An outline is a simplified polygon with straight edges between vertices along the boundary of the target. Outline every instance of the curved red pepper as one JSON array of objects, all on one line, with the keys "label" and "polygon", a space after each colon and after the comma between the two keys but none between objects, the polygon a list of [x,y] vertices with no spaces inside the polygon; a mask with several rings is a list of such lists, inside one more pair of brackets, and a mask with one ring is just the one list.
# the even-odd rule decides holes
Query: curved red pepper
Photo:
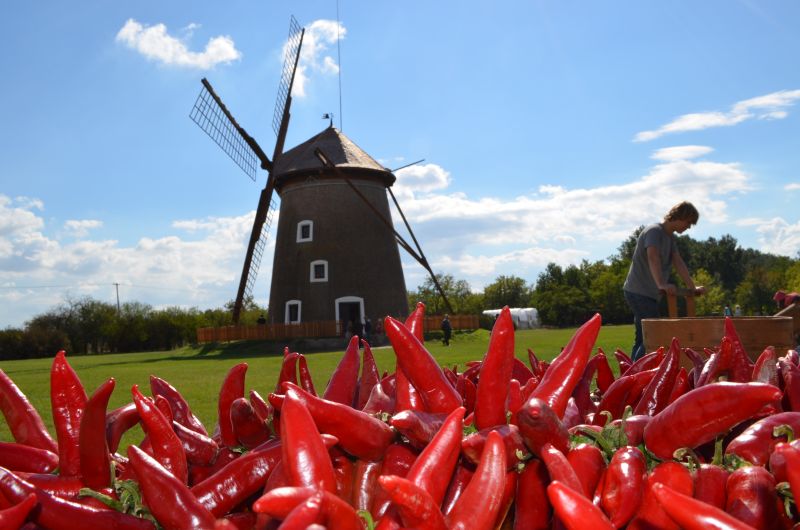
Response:
[{"label": "curved red pepper", "polygon": [[308,367],[307,361],[304,355],[300,354],[298,361],[298,365],[300,385],[303,389],[311,394],[316,396],[317,394],[310,371]]},{"label": "curved red pepper", "polygon": [[724,324],[724,338],[730,340],[732,350],[730,368],[732,382],[747,382],[751,380],[753,366],[736,331],[731,317],[726,316]]},{"label": "curved red pepper", "polygon": [[766,466],[769,461],[769,457],[775,446],[780,442],[786,441],[786,436],[774,437],[775,428],[782,425],[787,425],[796,433],[800,433],[800,412],[789,411],[771,415],[761,419],[751,425],[728,443],[725,449],[725,455],[735,454],[754,465]]},{"label": "curved red pepper", "polygon": [[792,494],[795,499],[800,499],[800,451],[794,446],[787,443],[780,443],[775,448],[775,452],[776,456],[780,457],[784,464],[786,479],[789,483]]},{"label": "curved red pepper", "polygon": [[105,423],[106,437],[110,453],[116,453],[123,435],[140,422],[139,414],[135,404],[131,402],[107,413]]},{"label": "curved red pepper", "polygon": [[339,439],[339,445],[347,452],[359,458],[370,460],[379,460],[383,455],[386,449],[393,441],[395,434],[387,424],[370,415],[343,404],[316,397],[289,383],[284,383],[283,387],[286,393],[286,399],[290,396],[302,404],[312,418],[319,432],[333,435]]},{"label": "curved red pepper", "polygon": [[362,338],[361,343],[364,350],[362,360],[361,376],[359,381],[358,394],[358,399],[356,405],[357,409],[362,410],[368,401],[372,388],[380,382],[380,378],[375,360],[370,345]]},{"label": "curved red pepper", "polygon": [[[384,455],[381,476],[390,475],[395,475],[403,477],[407,476],[410,469],[417,457],[417,453],[411,449],[411,447],[402,443],[394,443],[388,447]],[[379,489],[375,492],[371,514],[376,519],[382,517],[390,506],[391,502],[384,490]]]},{"label": "curved red pepper", "polygon": [[[728,478],[726,490],[726,506],[725,511],[737,519],[755,528],[771,529],[779,527],[779,516],[778,518],[776,484],[774,476],[762,466],[746,466],[733,471]],[[786,466],[789,472],[790,466]]]},{"label": "curved red pepper", "polygon": [[654,484],[653,492],[661,507],[674,522],[683,529],[690,530],[724,529],[729,530],[752,530],[752,527],[742,522],[720,509],[681,493],[663,484]]},{"label": "curved red pepper", "polygon": [[677,398],[691,390],[691,386],[689,380],[689,375],[685,368],[681,366],[676,377],[672,390],[667,401],[667,404],[676,400]]},{"label": "curved red pepper", "polygon": [[0,466],[4,467],[10,470],[33,473],[50,473],[58,467],[59,463],[59,458],[57,454],[43,449],[18,443],[6,442],[0,441]]},{"label": "curved red pepper", "polygon": [[[267,514],[277,519],[285,519],[294,508],[319,491],[311,487],[285,487],[271,490],[257,500],[252,507],[255,512]],[[322,511],[325,525],[328,530],[363,530],[362,521],[351,506],[331,492],[322,491]]]},{"label": "curved red pepper", "polygon": [[653,416],[665,408],[668,404],[680,367],[680,347],[677,339],[673,338],[670,347],[666,353],[655,374],[643,391],[642,396],[633,411],[634,414],[645,414]]},{"label": "curved red pepper", "polygon": [[520,432],[526,445],[536,457],[545,443],[549,443],[562,452],[568,451],[569,433],[556,414],[547,404],[544,400],[533,397],[524,403],[517,413],[517,421]]},{"label": "curved red pepper", "polygon": [[495,321],[491,334],[487,352],[483,360],[478,384],[474,411],[476,428],[480,430],[485,428],[506,424],[506,405],[513,368],[514,350],[514,325],[509,308],[505,305]]},{"label": "curved red pepper", "polygon": [[188,467],[185,453],[181,440],[172,428],[172,421],[166,418],[162,412],[158,409],[151,399],[145,397],[139,390],[137,385],[133,385],[131,392],[143,426],[152,445],[153,455],[158,462],[184,484],[188,483]]},{"label": "curved red pepper", "polygon": [[249,392],[250,403],[259,419],[263,422],[270,424],[273,416],[274,411],[272,406],[254,389]]},{"label": "curved red pepper", "polygon": [[15,440],[19,443],[47,450],[57,454],[59,450],[56,442],[52,439],[36,409],[24,394],[4,371],[0,368],[0,409],[4,415],[10,431]]},{"label": "curved red pepper", "polygon": [[101,384],[88,400],[80,422],[79,439],[81,476],[86,486],[96,490],[109,486],[111,482],[111,471],[109,450],[105,434],[105,425],[107,405],[115,386],[115,380],[111,378]]},{"label": "curved red pepper", "polygon": [[616,349],[614,353],[615,359],[617,360],[619,367],[619,372],[620,376],[625,375],[630,368],[632,366],[633,362],[629,356],[619,349]]},{"label": "curved red pepper", "polygon": [[382,467],[382,462],[371,462],[358,459],[355,463],[354,492],[354,499],[353,506],[358,511],[364,511],[371,512],[375,496],[375,492]]},{"label": "curved red pepper", "polygon": [[219,452],[219,446],[213,439],[189,428],[173,420],[172,426],[183,447],[186,458],[188,464],[204,466],[209,465],[215,461]]},{"label": "curved red pepper", "polygon": [[491,427],[471,434],[463,438],[461,444],[462,453],[465,459],[474,464],[478,464],[484,449],[487,437],[490,432],[497,432],[503,440],[505,446],[507,462],[507,469],[511,470],[517,466],[521,461],[526,459],[531,455],[521,436],[519,429],[516,425],[509,424],[495,427]]},{"label": "curved red pepper", "polygon": [[167,381],[154,375],[150,375],[150,386],[153,397],[162,396],[169,402],[172,415],[174,420],[188,428],[207,436],[209,434],[200,420],[193,413],[189,405],[180,392]]},{"label": "curved red pepper", "polygon": [[606,467],[605,459],[601,450],[595,445],[584,443],[580,443],[570,449],[566,456],[567,460],[574,471],[583,489],[582,490],[587,498],[591,499],[594,493]]},{"label": "curved red pepper", "polygon": [[[267,478],[281,460],[283,450],[280,441],[270,441],[228,462],[213,474],[193,486],[191,490],[196,497],[211,513],[217,517],[224,515],[263,488]],[[324,458],[328,459],[327,450],[323,446]]]},{"label": "curved red pepper", "polygon": [[458,407],[447,417],[436,435],[415,460],[405,478],[409,480],[429,493],[438,506],[442,502],[461,451],[461,441],[463,429],[464,407]]},{"label": "curved red pepper", "polygon": [[531,370],[531,369],[520,360],[515,357],[513,359],[512,378],[517,380],[522,385],[535,376]]},{"label": "curved red pepper", "polygon": [[423,302],[417,302],[414,310],[407,318],[404,323],[405,326],[420,343],[424,343],[424,318],[426,306]]},{"label": "curved red pepper", "polygon": [[660,346],[657,350],[646,354],[633,363],[626,371],[624,375],[633,375],[640,372],[654,369],[660,365],[665,354],[664,347]]},{"label": "curved red pepper", "polygon": [[590,529],[597,530],[613,530],[614,528],[603,512],[581,493],[558,481],[553,481],[547,488],[547,494],[556,515],[568,530]]},{"label": "curved red pepper", "polygon": [[291,352],[284,356],[280,372],[275,388],[275,393],[280,392],[281,384],[288,381],[294,384],[298,384],[297,375],[297,365],[300,354],[296,352]]},{"label": "curved red pepper", "polygon": [[424,411],[425,407],[417,390],[412,384],[398,362],[396,365],[395,376],[395,411],[400,412],[407,410]]},{"label": "curved red pepper", "polygon": [[503,504],[506,478],[506,458],[504,444],[499,434],[492,432],[488,436],[485,448],[475,473],[464,491],[455,504],[452,510],[446,517],[447,528],[451,530],[489,530],[494,528]]},{"label": "curved red pepper", "polygon": [[724,510],[726,505],[726,486],[730,473],[722,466],[717,464],[701,463],[694,472],[694,498],[707,504],[715,507]]},{"label": "curved red pepper", "polygon": [[780,376],[783,383],[784,395],[783,401],[790,410],[796,411],[800,411],[800,367],[784,359],[778,362]]},{"label": "curved red pepper", "polygon": [[679,530],[666,513],[658,502],[653,492],[653,485],[658,484],[664,484],[681,493],[691,496],[693,492],[693,480],[688,469],[675,461],[667,461],[656,465],[650,472],[646,479],[644,496],[640,508],[635,517],[628,526],[628,530],[648,530],[654,528],[666,530]]},{"label": "curved red pepper", "polygon": [[547,486],[550,480],[545,467],[541,460],[535,459],[527,462],[524,469],[518,478],[514,509],[514,530],[549,530],[552,509],[547,494]]},{"label": "curved red pepper", "polygon": [[771,384],[775,386],[779,386],[779,379],[777,365],[778,361],[777,354],[774,347],[768,346],[763,351],[754,365],[751,380]]},{"label": "curved red pepper", "polygon": [[356,396],[358,376],[360,363],[359,342],[359,337],[354,335],[351,339],[347,347],[343,356],[334,371],[327,385],[322,397],[327,400],[337,402],[352,407]]},{"label": "curved red pepper", "polygon": [[52,416],[58,442],[59,474],[67,476],[77,476],[80,472],[80,457],[79,442],[80,420],[87,402],[87,394],[77,374],[67,361],[64,350],[60,350],[56,355],[51,366],[50,383],[50,395],[52,411]]},{"label": "curved red pepper", "polygon": [[647,447],[657,458],[670,459],[676,449],[686,447],[694,448],[713,439],[743,421],[755,415],[766,406],[778,402],[782,395],[778,388],[761,383],[730,383],[720,382],[699,387],[680,397],[652,419],[644,429],[644,440]]},{"label": "curved red pepper", "polygon": [[26,520],[28,515],[37,504],[37,498],[35,494],[31,493],[22,501],[8,508],[0,510],[0,528],[11,530],[21,528]]},{"label": "curved red pepper", "polygon": [[579,328],[557,357],[553,360],[531,396],[541,399],[547,403],[559,417],[563,417],[567,402],[584,371],[601,326],[601,316],[597,314]]},{"label": "curved red pepper", "polygon": [[201,503],[184,483],[156,460],[133,444],[128,449],[128,456],[135,473],[146,504],[161,526],[167,530],[184,530],[189,528],[201,530],[213,530],[216,519]]},{"label": "curved red pepper", "polygon": [[474,472],[473,466],[468,466],[462,461],[458,463],[454,472],[444,498],[441,505],[441,511],[446,516],[451,512],[453,507],[473,476]]},{"label": "curved red pepper", "polygon": [[598,348],[598,353],[594,356],[598,359],[596,363],[597,371],[596,383],[598,391],[602,394],[604,394],[615,379],[607,357],[602,350],[603,349]]},{"label": "curved red pepper", "polygon": [[286,516],[281,523],[280,530],[305,530],[312,525],[319,524],[324,521],[322,506],[323,502],[323,491],[316,491],[307,498],[294,507]]},{"label": "curved red pepper", "polygon": [[247,449],[251,449],[268,440],[270,436],[270,432],[269,428],[265,422],[259,418],[251,404],[245,397],[234,399],[231,405],[231,418],[234,432],[240,444]]},{"label": "curved red pepper", "polygon": [[621,528],[630,521],[639,509],[643,498],[644,482],[647,467],[644,455],[637,447],[627,446],[619,449],[613,455],[604,475],[600,492],[600,506],[608,516],[615,528]]},{"label": "curved red pepper", "polygon": [[73,502],[48,493],[32,485],[4,468],[0,468],[0,494],[14,504],[21,503],[31,494],[35,494],[39,506],[29,514],[33,522],[42,527],[54,530],[110,530],[155,530],[153,523],[147,520],[113,510],[98,508]]},{"label": "curved red pepper", "polygon": [[336,493],[336,481],[332,464],[318,429],[310,413],[298,396],[288,393],[281,409],[282,420],[281,425],[282,457],[284,468],[292,486],[309,486],[325,490],[332,493]]},{"label": "curved red pepper", "polygon": [[385,412],[391,414],[395,411],[395,400],[384,391],[383,385],[377,384],[372,387],[369,397],[362,411],[368,414],[376,414],[381,412]]},{"label": "curved red pepper", "polygon": [[435,435],[439,430],[447,416],[441,413],[429,413],[421,411],[411,410],[405,410],[393,415],[390,421],[391,426],[395,428],[399,433],[407,438],[412,445],[420,449],[428,445]]},{"label": "curved red pepper", "polygon": [[244,396],[245,386],[245,379],[248,363],[240,363],[231,368],[224,379],[220,389],[218,403],[218,418],[219,432],[221,443],[230,448],[236,447],[238,443],[233,427],[231,416],[231,406],[234,400]]},{"label": "curved red pepper", "polygon": [[392,475],[378,477],[378,481],[382,489],[387,492],[389,496],[397,507],[404,526],[420,530],[448,530],[438,504],[425,490],[411,481],[404,478]]},{"label": "curved red pepper", "polygon": [[577,475],[564,454],[552,445],[548,443],[541,448],[540,457],[544,463],[548,471],[551,481],[558,481],[579,493],[584,494],[583,486]]},{"label": "curved red pepper", "polygon": [[412,384],[418,391],[427,411],[449,413],[462,405],[460,396],[444,375],[435,359],[413,335],[406,327],[392,317],[386,317],[384,328],[395,351],[399,366]]}]

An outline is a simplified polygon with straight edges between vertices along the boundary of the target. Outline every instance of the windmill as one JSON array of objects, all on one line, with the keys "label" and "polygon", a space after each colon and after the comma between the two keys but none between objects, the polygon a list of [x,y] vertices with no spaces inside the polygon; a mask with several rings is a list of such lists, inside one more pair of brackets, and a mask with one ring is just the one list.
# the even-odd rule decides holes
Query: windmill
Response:
[{"label": "windmill", "polygon": [[[330,320],[361,323],[369,316],[380,318],[388,314],[401,315],[407,313],[407,301],[398,245],[410,253],[429,273],[450,311],[450,306],[390,188],[396,179],[393,173],[378,163],[330,123],[324,131],[284,153],[283,149],[290,117],[291,93],[305,31],[292,16],[278,96],[273,116],[273,128],[277,137],[271,161],[253,138],[239,125],[206,79],[190,115],[191,119],[216,142],[253,181],[259,167],[268,173],[265,187],[261,192],[233,310],[233,321],[238,322],[244,300],[251,297],[274,207],[273,191],[281,197],[279,223],[277,228],[269,308],[271,321],[289,323]],[[414,241],[414,248],[393,228],[387,195],[391,197]]]}]

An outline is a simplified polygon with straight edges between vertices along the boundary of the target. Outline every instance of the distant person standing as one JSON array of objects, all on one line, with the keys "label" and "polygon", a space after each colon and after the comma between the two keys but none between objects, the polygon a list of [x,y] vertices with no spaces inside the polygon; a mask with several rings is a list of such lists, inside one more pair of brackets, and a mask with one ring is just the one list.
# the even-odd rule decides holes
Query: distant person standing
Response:
[{"label": "distant person standing", "polygon": [[372,330],[372,324],[370,319],[366,317],[364,325],[364,337],[363,337],[366,342],[369,343],[370,338]]},{"label": "distant person standing", "polygon": [[441,324],[441,329],[443,332],[443,343],[445,346],[449,346],[449,344],[452,332],[452,327],[447,314],[445,314]]},{"label": "distant person standing", "polygon": [[730,306],[726,305],[724,308],[723,313],[724,316],[733,316]]},{"label": "distant person standing", "polygon": [[734,316],[738,317],[742,316],[742,311],[741,306],[737,304],[734,309]]},{"label": "distant person standing", "polygon": [[695,286],[687,267],[678,250],[676,234],[680,234],[697,223],[699,216],[697,209],[690,203],[685,201],[676,205],[667,213],[662,222],[650,225],[644,228],[638,237],[628,274],[623,287],[623,293],[626,301],[634,314],[635,338],[631,354],[632,359],[635,360],[645,355],[641,319],[660,317],[659,303],[662,293],[675,294],[679,291],[677,286],[669,281],[670,272],[673,267],[688,289],[694,290],[696,294],[703,294],[706,290],[701,286]]}]

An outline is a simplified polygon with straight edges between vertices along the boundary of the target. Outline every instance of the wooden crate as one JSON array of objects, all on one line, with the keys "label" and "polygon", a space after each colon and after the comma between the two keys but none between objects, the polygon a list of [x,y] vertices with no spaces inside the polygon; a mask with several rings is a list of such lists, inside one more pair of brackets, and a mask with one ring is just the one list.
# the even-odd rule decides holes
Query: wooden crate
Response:
[{"label": "wooden crate", "polygon": [[[724,334],[724,317],[693,317],[681,318],[643,319],[642,324],[646,352],[654,351],[660,346],[669,347],[673,337],[677,338],[682,347],[690,347],[702,353],[704,347],[717,348]],[[749,357],[755,360],[767,346],[774,346],[779,355],[785,354],[786,350],[795,348],[793,318],[786,316],[764,316],[762,317],[732,317],[735,328]]]}]

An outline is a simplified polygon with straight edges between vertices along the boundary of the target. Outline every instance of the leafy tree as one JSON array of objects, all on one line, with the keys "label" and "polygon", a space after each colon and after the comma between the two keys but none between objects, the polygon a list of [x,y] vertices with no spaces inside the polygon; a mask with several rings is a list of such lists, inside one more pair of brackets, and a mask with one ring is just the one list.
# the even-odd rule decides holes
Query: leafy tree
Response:
[{"label": "leafy tree", "polygon": [[[472,292],[469,283],[465,280],[456,280],[452,275],[437,273],[436,279],[449,302],[454,314],[472,314],[479,313],[481,305],[481,296]],[[427,314],[443,314],[448,312],[445,304],[431,277],[427,277],[425,281],[416,290],[408,293],[409,310],[414,310],[418,301],[425,302]]]},{"label": "leafy tree", "polygon": [[716,315],[721,315],[725,305],[730,306],[732,297],[719,285],[717,280],[705,270],[701,268],[694,272],[694,279],[696,284],[704,286],[706,290],[705,294],[695,298],[695,308],[697,316]]},{"label": "leafy tree", "polygon": [[530,301],[530,289],[524,279],[516,276],[509,276],[501,275],[493,282],[484,288],[484,304],[487,309],[497,309],[505,306],[514,307],[527,307]]}]

